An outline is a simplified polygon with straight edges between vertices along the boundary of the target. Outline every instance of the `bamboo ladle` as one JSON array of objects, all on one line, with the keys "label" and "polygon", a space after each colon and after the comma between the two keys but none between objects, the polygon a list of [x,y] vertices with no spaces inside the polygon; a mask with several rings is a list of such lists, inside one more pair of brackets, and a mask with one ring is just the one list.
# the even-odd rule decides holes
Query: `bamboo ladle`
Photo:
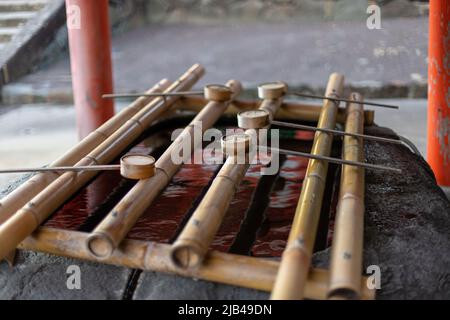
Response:
[{"label": "bamboo ladle", "polygon": [[102,165],[80,166],[75,167],[71,166],[50,167],[28,168],[21,168],[0,170],[0,174],[13,173],[38,172],[47,172],[52,171],[63,172],[74,171],[72,172],[89,171],[111,171],[120,170],[121,175],[125,178],[136,180],[146,179],[152,177],[155,172],[155,160],[152,156],[137,154],[131,154],[121,157],[119,165]]}]

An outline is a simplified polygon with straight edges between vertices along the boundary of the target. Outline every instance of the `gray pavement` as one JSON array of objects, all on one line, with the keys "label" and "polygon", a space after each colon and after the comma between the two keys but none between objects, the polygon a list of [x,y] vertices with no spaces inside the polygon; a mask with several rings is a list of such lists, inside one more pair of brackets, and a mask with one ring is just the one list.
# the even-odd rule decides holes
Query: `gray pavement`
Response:
[{"label": "gray pavement", "polygon": [[[75,123],[75,112],[72,107],[57,105],[53,106],[43,105],[25,105],[18,107],[10,107],[0,109],[0,168],[26,167],[41,166],[48,164],[57,158],[72,146],[77,143],[77,139]],[[22,174],[4,174],[0,176],[0,189],[4,189],[12,181],[18,178]]]},{"label": "gray pavement", "polygon": [[[114,81],[116,91],[140,91],[149,87],[162,78],[175,79],[193,63],[201,63],[207,68],[207,73],[198,86],[208,83],[223,83],[232,78],[240,80],[248,88],[255,87],[258,83],[274,80],[284,80],[294,87],[303,87],[315,90],[322,90],[330,73],[335,71],[345,73],[346,83],[357,87],[390,88],[385,90],[375,90],[374,97],[425,97],[427,73],[427,18],[398,18],[382,20],[382,30],[368,30],[364,21],[314,22],[301,20],[297,22],[264,24],[247,23],[200,26],[196,25],[149,25],[115,36],[113,42]],[[3,92],[5,100],[15,102],[14,97],[34,94],[49,99],[57,99],[71,92],[69,59],[67,55],[48,67],[25,77],[16,83],[5,86]]]}]

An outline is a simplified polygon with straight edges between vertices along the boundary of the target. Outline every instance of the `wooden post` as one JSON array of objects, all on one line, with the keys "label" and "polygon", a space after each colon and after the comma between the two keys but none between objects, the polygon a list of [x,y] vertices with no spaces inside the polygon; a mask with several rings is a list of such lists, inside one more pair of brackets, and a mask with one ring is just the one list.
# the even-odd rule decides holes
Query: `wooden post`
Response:
[{"label": "wooden post", "polygon": [[[111,34],[109,20],[109,0],[66,0],[66,8],[68,12],[68,35],[74,96],[78,133],[81,140],[115,114],[113,100],[102,99],[102,94],[112,92],[113,88],[111,50]],[[77,25],[71,22],[78,20]]]},{"label": "wooden post", "polygon": [[[329,287],[329,297],[334,298],[359,299],[361,295],[362,263],[363,247],[364,207],[364,169],[359,167],[344,165],[342,167],[339,198],[337,209],[331,255]],[[364,133],[364,126],[363,105],[352,103],[348,105],[345,131],[351,133]],[[343,159],[353,161],[363,161],[364,157],[364,144],[362,139],[349,136],[345,136],[343,146]],[[354,92],[350,98],[357,101],[363,101],[362,96]]]},{"label": "wooden post", "polygon": [[[322,202],[328,166],[328,162],[321,160],[310,160],[308,166],[297,208],[286,248],[283,253],[281,262],[271,298],[276,300],[299,299],[304,299],[304,290],[314,245]],[[324,100],[321,114],[317,127],[331,129],[335,127],[338,108],[338,103],[328,100]],[[311,153],[326,156],[330,155],[333,138],[331,134],[320,132],[316,132]],[[342,96],[344,80],[344,76],[333,72],[329,79],[326,91],[325,96],[338,97]]]},{"label": "wooden post", "polygon": [[449,39],[450,35],[449,25],[450,19],[450,1],[430,0],[429,35],[428,74],[428,127],[427,150],[427,160],[431,167],[436,177],[437,183],[442,186],[450,187],[450,108],[449,104],[450,98],[450,72],[448,60],[450,57],[450,43]]}]

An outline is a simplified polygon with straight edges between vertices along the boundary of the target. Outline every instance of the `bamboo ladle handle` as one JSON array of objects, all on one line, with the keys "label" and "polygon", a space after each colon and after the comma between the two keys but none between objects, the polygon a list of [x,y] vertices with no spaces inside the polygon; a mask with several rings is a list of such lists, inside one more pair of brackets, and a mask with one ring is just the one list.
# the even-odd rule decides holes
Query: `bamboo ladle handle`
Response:
[{"label": "bamboo ladle handle", "polygon": [[132,154],[123,156],[120,160],[120,165],[105,165],[83,166],[67,166],[39,168],[21,168],[0,170],[0,174],[9,173],[41,172],[48,171],[64,171],[62,172],[72,171],[76,172],[83,171],[109,171],[120,170],[121,175],[125,178],[136,180],[146,179],[152,177],[155,172],[155,159],[149,155]]}]

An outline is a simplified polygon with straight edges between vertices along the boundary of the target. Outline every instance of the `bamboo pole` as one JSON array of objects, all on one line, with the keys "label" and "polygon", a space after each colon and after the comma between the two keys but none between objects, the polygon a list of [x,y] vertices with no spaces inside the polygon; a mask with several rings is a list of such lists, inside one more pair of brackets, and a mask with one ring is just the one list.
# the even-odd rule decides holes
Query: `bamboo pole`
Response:
[{"label": "bamboo pole", "polygon": [[[96,147],[122,126],[127,121],[153,99],[143,97],[136,100],[97,129],[91,133],[74,147],[49,165],[49,167],[68,166],[72,166]],[[36,175],[32,177],[16,189],[6,196],[0,202],[0,225],[7,220],[30,200],[57,178],[59,174],[55,172],[44,172]],[[170,84],[167,79],[164,79],[146,92],[151,93],[163,92]]]},{"label": "bamboo pole", "polygon": [[[269,292],[272,290],[274,280],[279,264],[277,260],[236,255],[212,251],[208,253],[203,264],[198,269],[181,269],[174,267],[169,259],[171,245],[125,239],[120,246],[120,250],[115,250],[110,257],[100,260],[91,254],[84,245],[89,234],[80,232],[63,230],[41,227],[19,245],[20,249],[36,251],[73,258],[122,266],[128,268],[176,274],[181,276],[210,281]],[[321,269],[311,269],[305,289],[305,296],[310,299],[326,299],[328,278],[328,271]],[[367,279],[363,278],[361,282],[362,299],[373,299],[375,290],[368,290],[366,283]]]},{"label": "bamboo pole", "polygon": [[[0,261],[35,229],[72,195],[97,174],[97,172],[89,171],[83,171],[81,172],[66,172],[48,186],[30,201],[12,217],[0,226]],[[172,97],[167,99],[157,98],[147,105],[130,119],[86,156],[79,161],[75,166],[84,166],[105,164],[109,163],[121,153],[163,113],[176,101],[177,97]],[[189,89],[199,78],[204,72],[203,66],[198,65],[194,65],[179,79],[169,87],[166,91],[170,92]]]},{"label": "bamboo pole", "polygon": [[[202,263],[210,245],[221,224],[229,206],[240,183],[244,177],[250,165],[249,161],[243,164],[236,160],[236,156],[229,156],[220,170],[201,202],[172,246],[172,251],[171,258],[174,265],[180,268],[193,268],[197,267]],[[271,121],[282,103],[282,97],[272,100],[267,99],[263,100],[259,109],[267,111]],[[250,133],[254,130],[247,130],[246,133]]]},{"label": "bamboo pole", "polygon": [[[319,119],[321,110],[321,106],[313,104],[300,103],[294,102],[284,102],[281,107],[277,112],[274,119],[286,119],[299,120],[311,122],[317,122]],[[177,104],[177,108],[180,110],[199,112],[205,104],[205,98],[201,97],[183,97]],[[234,100],[225,113],[227,115],[235,115],[242,111],[256,109],[259,104],[257,100]],[[366,125],[372,125],[374,122],[374,110],[365,110],[364,113],[365,121]],[[343,124],[345,123],[346,115],[344,108],[339,108],[337,116],[337,122]]]},{"label": "bamboo pole", "polygon": [[[100,258],[104,258],[110,256],[127,234],[145,210],[166,186],[183,163],[174,163],[172,159],[172,153],[177,151],[187,140],[190,147],[190,153],[181,155],[184,160],[190,159],[191,155],[197,148],[201,147],[202,139],[195,139],[195,127],[200,123],[202,127],[202,133],[206,130],[212,127],[229,105],[230,101],[222,102],[210,101],[183,131],[171,145],[156,162],[156,174],[152,178],[139,181],[105,218],[96,228],[88,239],[87,246],[88,250],[94,255]],[[241,91],[241,84],[233,80],[227,83],[227,86],[231,88],[233,95],[230,99],[234,99]]]},{"label": "bamboo pole", "polygon": [[[301,193],[296,210],[287,245],[283,253],[281,263],[275,283],[271,298],[276,300],[299,299],[304,299],[304,290],[313,251],[314,243],[320,214],[328,166],[328,162],[320,160],[310,160],[308,166]],[[324,100],[321,115],[317,127],[331,129],[335,126],[338,107],[338,102],[333,102],[329,100]],[[331,134],[320,132],[316,132],[311,152],[311,154],[326,156],[330,155],[333,138]],[[334,72],[329,79],[325,95],[330,96],[338,97],[342,95],[343,89],[344,77]]]},{"label": "bamboo pole", "polygon": [[[364,169],[360,168],[343,165],[339,199],[337,209],[331,255],[329,287],[328,292],[330,298],[342,297],[349,299],[358,299],[361,295],[361,291],[363,242],[364,208]],[[363,104],[350,103],[348,106],[345,131],[352,133],[362,133],[364,129]],[[349,136],[345,136],[343,146],[343,156],[345,160],[356,161],[363,161],[363,140]],[[362,96],[354,92],[351,98],[354,100],[363,101]]]}]

